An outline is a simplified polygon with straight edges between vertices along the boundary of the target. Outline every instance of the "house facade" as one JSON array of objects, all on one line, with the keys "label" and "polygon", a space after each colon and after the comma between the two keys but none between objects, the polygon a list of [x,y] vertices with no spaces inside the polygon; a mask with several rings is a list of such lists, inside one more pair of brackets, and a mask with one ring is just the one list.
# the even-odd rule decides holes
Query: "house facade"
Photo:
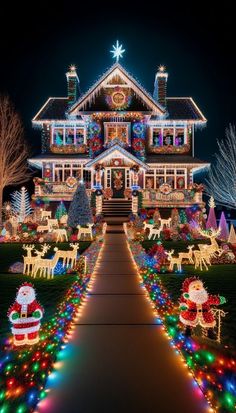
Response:
[{"label": "house facade", "polygon": [[141,191],[143,195],[143,207],[186,207],[196,203],[202,206],[202,187],[194,183],[194,173],[209,165],[194,156],[194,141],[196,128],[206,125],[206,119],[191,97],[167,97],[168,75],[164,67],[160,66],[155,78],[153,95],[149,94],[144,87],[117,61],[100,78],[83,96],[80,91],[80,83],[75,66],[71,66],[66,74],[67,82],[67,97],[50,97],[33,119],[33,126],[41,129],[42,143],[42,154],[29,159],[29,163],[42,171],[42,178],[35,178],[35,197],[46,197],[53,203],[61,200],[70,201],[79,181],[84,182],[89,193],[99,190],[103,198],[117,199],[132,198],[132,193]]}]

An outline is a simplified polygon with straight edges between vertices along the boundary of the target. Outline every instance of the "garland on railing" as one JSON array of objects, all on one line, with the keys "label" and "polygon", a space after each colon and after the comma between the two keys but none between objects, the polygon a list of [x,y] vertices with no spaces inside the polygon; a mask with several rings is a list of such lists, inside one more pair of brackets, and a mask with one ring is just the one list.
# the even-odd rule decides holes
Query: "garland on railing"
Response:
[{"label": "garland on railing", "polygon": [[87,289],[91,274],[94,268],[101,246],[101,240],[91,244],[84,254],[87,258],[87,267],[86,276],[79,274],[56,311],[55,316],[48,322],[43,325],[39,343],[32,347],[20,349],[14,349],[7,342],[1,355],[0,364],[1,383],[0,392],[0,412],[3,413],[13,412],[18,413],[24,413],[33,412],[38,402],[46,396],[45,387],[48,376],[52,373],[55,361],[63,347],[68,340],[75,320],[78,314],[78,310],[86,294]]},{"label": "garland on railing", "polygon": [[191,371],[195,379],[205,396],[211,406],[219,412],[226,413],[235,411],[236,403],[236,364],[235,360],[224,356],[217,351],[209,350],[207,344],[198,343],[196,340],[185,336],[179,322],[179,318],[178,311],[162,284],[160,277],[155,270],[147,266],[147,256],[141,245],[137,242],[128,241],[134,259],[137,265],[140,276],[145,287],[157,311],[160,318],[160,322],[167,333],[169,337],[171,346],[183,356],[185,362]]}]

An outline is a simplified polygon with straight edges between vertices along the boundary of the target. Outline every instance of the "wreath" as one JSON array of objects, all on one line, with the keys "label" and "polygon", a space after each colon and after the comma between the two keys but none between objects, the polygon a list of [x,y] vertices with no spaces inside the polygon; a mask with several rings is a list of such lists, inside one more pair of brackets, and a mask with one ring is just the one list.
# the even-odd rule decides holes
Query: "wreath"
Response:
[{"label": "wreath", "polygon": [[172,188],[171,185],[167,184],[169,183],[164,183],[159,187],[159,191],[163,194],[167,195],[172,192]]},{"label": "wreath", "polygon": [[144,126],[142,122],[136,122],[135,124],[134,122],[133,129],[134,134],[139,136],[143,134],[144,130]]},{"label": "wreath", "polygon": [[77,179],[75,177],[71,176],[69,176],[66,180],[66,185],[70,188],[74,188],[77,183]]},{"label": "wreath", "polygon": [[130,105],[132,97],[129,89],[123,89],[120,87],[116,87],[108,90],[107,93],[105,100],[109,107],[116,110],[123,110],[127,108]]}]

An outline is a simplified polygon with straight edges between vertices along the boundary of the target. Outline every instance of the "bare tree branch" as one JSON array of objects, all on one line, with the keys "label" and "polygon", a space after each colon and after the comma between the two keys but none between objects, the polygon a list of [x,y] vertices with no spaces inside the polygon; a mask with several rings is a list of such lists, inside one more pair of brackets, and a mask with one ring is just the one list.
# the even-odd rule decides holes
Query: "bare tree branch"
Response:
[{"label": "bare tree branch", "polygon": [[235,126],[231,125],[226,130],[226,139],[224,140],[218,141],[219,153],[216,154],[216,159],[215,163],[211,167],[205,184],[206,186],[206,193],[214,198],[217,203],[224,206],[236,209],[236,135]]},{"label": "bare tree branch", "polygon": [[20,118],[8,96],[0,96],[0,224],[2,221],[2,207],[3,191],[6,186],[22,184],[28,180],[30,176],[27,166],[28,149],[24,137],[24,132],[22,123]]}]

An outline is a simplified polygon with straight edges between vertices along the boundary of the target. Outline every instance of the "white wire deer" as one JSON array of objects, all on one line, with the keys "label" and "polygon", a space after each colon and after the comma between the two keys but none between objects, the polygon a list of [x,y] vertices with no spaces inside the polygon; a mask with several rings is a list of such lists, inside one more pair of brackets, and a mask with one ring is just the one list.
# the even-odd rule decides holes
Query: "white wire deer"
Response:
[{"label": "white wire deer", "polygon": [[192,251],[194,247],[194,245],[190,245],[187,247],[188,251],[189,252],[180,252],[179,254],[179,258],[183,259],[181,260],[184,261],[182,260],[187,260],[191,263],[193,264],[194,262],[193,257],[192,259],[193,255],[193,251]]},{"label": "white wire deer", "polygon": [[167,258],[170,262],[169,269],[171,271],[175,270],[174,269],[175,264],[177,266],[177,270],[181,272],[182,270],[182,259],[178,254],[178,257],[173,257],[174,252],[173,248],[171,251],[165,251],[167,256]]},{"label": "white wire deer", "polygon": [[79,225],[77,226],[78,232],[77,239],[80,240],[82,235],[89,235],[89,236],[91,240],[93,239],[92,228],[93,224],[89,223],[87,224],[88,228],[81,227],[81,225]]},{"label": "white wire deer", "polygon": [[65,241],[69,241],[68,240],[67,230],[64,228],[55,228],[51,231],[56,234],[56,243]]},{"label": "white wire deer", "polygon": [[71,265],[72,268],[76,263],[77,258],[77,254],[79,247],[79,243],[74,243],[76,244],[70,243],[70,247],[72,247],[72,250],[60,250],[56,247],[55,246],[54,250],[57,254],[60,260],[60,257],[63,261],[63,266],[67,266]]},{"label": "white wire deer", "polygon": [[32,250],[34,250],[35,246],[34,244],[23,244],[22,248],[27,251],[27,255],[25,256],[23,256],[24,265],[23,268],[23,274],[25,274],[29,275],[30,271],[31,267],[32,269],[33,262],[35,257],[33,256],[32,255]]},{"label": "white wire deer", "polygon": [[54,276],[54,271],[59,259],[59,253],[58,255],[56,251],[52,259],[46,258],[47,259],[41,258],[37,259],[34,266],[33,267],[33,275],[35,278],[39,270],[39,274],[40,278],[42,276],[47,278],[48,279],[53,278]]},{"label": "white wire deer", "polygon": [[157,235],[158,237],[159,239],[160,237],[161,232],[163,228],[161,225],[159,228],[154,228],[154,224],[149,224],[145,222],[144,223],[144,230],[149,229],[149,233],[148,237],[149,241],[153,236],[153,239],[155,239]]}]

